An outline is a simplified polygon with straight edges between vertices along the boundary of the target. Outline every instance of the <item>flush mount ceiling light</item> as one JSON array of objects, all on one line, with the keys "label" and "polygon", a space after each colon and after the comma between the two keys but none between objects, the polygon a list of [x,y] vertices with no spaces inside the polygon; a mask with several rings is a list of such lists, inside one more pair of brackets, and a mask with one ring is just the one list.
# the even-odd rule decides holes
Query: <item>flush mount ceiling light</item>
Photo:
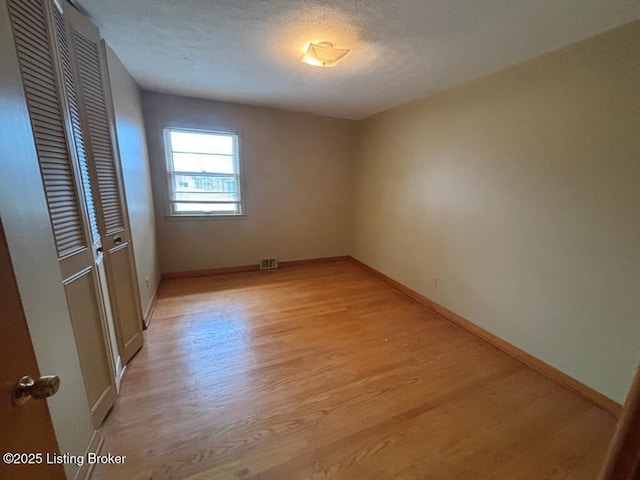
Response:
[{"label": "flush mount ceiling light", "polygon": [[333,44],[326,42],[321,42],[317,43],[310,43],[306,52],[299,61],[315,66],[322,67],[335,67],[339,62],[350,50],[348,49],[342,49],[334,48]]}]

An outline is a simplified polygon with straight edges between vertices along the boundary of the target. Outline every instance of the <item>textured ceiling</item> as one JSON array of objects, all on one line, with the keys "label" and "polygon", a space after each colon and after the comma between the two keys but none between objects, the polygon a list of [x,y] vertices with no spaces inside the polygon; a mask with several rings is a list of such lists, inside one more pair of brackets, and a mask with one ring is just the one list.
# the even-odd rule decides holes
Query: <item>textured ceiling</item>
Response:
[{"label": "textured ceiling", "polygon": [[[75,0],[100,28],[103,36],[142,87],[151,90],[357,119],[461,83],[640,18],[640,0],[243,0]],[[336,68],[322,69],[298,62],[308,41],[327,41],[352,50]]]}]

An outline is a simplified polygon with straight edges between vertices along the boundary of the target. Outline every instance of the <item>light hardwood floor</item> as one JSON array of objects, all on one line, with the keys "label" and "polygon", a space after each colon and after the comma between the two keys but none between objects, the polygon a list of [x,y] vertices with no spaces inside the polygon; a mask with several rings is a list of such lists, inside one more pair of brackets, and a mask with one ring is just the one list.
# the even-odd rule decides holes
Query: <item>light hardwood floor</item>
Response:
[{"label": "light hardwood floor", "polygon": [[106,438],[103,452],[128,456],[124,465],[96,467],[92,479],[271,479],[275,480],[334,479],[380,480],[385,479],[562,479],[591,480],[597,477],[616,419],[400,293],[350,261],[285,269],[165,281],[143,348],[130,364],[123,380],[121,398],[101,429]]}]

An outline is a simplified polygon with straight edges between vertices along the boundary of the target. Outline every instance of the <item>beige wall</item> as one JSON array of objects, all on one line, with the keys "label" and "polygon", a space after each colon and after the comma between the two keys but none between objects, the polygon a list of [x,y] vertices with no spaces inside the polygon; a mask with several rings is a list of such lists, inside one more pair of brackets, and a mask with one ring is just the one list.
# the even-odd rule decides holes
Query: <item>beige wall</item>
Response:
[{"label": "beige wall", "polygon": [[[58,375],[61,379],[61,387],[56,395],[47,400],[60,451],[74,455],[84,454],[93,433],[93,429],[82,375],[59,269],[39,167],[7,13],[6,0],[0,0],[0,214],[4,226],[12,261],[36,356],[41,373]],[[64,465],[69,479],[74,477],[77,466]]]},{"label": "beige wall", "polygon": [[[142,313],[146,315],[160,280],[159,265],[157,255],[155,218],[145,130],[141,101],[141,93],[138,86],[113,51],[107,45],[107,57],[110,81],[114,103],[115,117],[122,170],[135,257],[135,261],[142,306]],[[149,279],[148,285],[145,278]]]},{"label": "beige wall", "polygon": [[[348,254],[349,226],[351,215],[351,171],[355,122],[255,107],[144,92],[143,101],[156,203],[159,254],[162,272],[168,272],[256,264],[264,257],[277,257],[280,261],[343,255]],[[246,217],[221,219],[166,219],[163,196],[165,159],[162,135],[162,126],[170,126],[231,131],[239,133]]]},{"label": "beige wall", "polygon": [[[362,123],[355,173],[352,253],[359,259],[619,402],[623,400],[640,356],[640,48],[640,23],[634,23],[455,89],[369,118]],[[440,278],[436,289],[432,278]]]}]

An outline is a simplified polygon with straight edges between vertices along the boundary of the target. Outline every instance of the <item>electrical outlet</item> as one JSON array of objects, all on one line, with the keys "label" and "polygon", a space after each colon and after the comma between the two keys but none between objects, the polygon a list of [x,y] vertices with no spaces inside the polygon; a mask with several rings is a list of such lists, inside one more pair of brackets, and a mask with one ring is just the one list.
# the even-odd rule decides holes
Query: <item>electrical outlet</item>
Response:
[{"label": "electrical outlet", "polygon": [[145,278],[146,288],[149,289],[150,287],[150,281],[149,276],[146,276]]},{"label": "electrical outlet", "polygon": [[437,277],[433,277],[432,280],[434,288],[436,288],[437,290],[439,282],[439,278]]}]

